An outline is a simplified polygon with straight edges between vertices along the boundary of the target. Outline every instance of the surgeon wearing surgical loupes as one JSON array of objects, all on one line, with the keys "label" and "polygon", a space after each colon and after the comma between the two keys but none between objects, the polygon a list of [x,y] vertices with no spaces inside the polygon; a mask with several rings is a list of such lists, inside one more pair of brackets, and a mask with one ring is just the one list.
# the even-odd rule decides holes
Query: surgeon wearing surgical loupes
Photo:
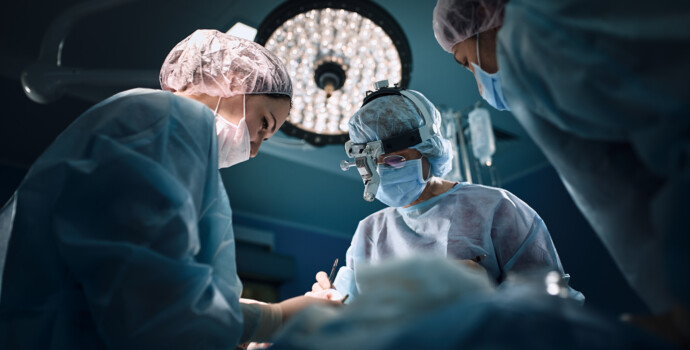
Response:
[{"label": "surgeon wearing surgical loupes", "polygon": [[[233,349],[239,342],[268,340],[286,319],[309,304],[325,301],[301,296],[272,305],[241,299],[242,285],[237,275],[231,208],[218,170],[255,157],[263,140],[273,135],[286,120],[291,106],[292,86],[287,71],[278,58],[258,44],[212,30],[198,30],[175,46],[166,58],[159,74],[163,90],[135,89],[122,92],[94,106],[72,123],[33,165],[8,204],[0,212],[0,349]],[[242,186],[260,185],[244,182]]]},{"label": "surgeon wearing surgical loupes", "polygon": [[690,212],[690,168],[688,161],[690,157],[690,90],[686,81],[690,75],[690,1],[635,1],[461,0],[439,0],[433,12],[433,32],[442,48],[453,55],[456,61],[473,72],[482,96],[497,109],[509,109],[553,165],[575,202],[606,247],[628,282],[654,313],[662,319],[681,320],[668,327],[678,334],[690,334],[690,227],[686,213]]},{"label": "surgeon wearing surgical loupes", "polygon": [[[481,266],[495,283],[502,283],[509,273],[539,270],[554,270],[559,272],[566,284],[569,278],[564,272],[545,224],[534,210],[510,192],[499,188],[448,181],[440,178],[450,170],[452,157],[450,143],[439,134],[440,114],[431,102],[418,91],[386,87],[386,81],[377,83],[380,88],[366,97],[363,105],[349,120],[350,139],[345,146],[347,155],[356,159],[354,163],[343,162],[343,169],[356,165],[365,184],[364,200],[376,199],[390,207],[370,215],[360,222],[346,254],[346,265],[339,270],[332,287],[324,271],[318,273],[311,294],[329,297],[328,290],[334,287],[336,296],[350,295],[348,301],[355,300],[359,293],[357,282],[357,271],[363,266],[394,258],[408,257],[420,254],[433,254]],[[569,287],[569,296],[580,302],[584,301],[584,295]]]}]

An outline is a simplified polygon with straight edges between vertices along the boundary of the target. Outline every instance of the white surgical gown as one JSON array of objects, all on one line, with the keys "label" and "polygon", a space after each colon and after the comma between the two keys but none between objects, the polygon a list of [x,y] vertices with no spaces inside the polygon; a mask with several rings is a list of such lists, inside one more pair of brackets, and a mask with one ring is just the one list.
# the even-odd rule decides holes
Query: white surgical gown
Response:
[{"label": "white surgical gown", "polygon": [[[135,89],[114,96],[88,110],[66,129],[34,164],[21,184],[8,208],[16,207],[12,223],[0,222],[0,228],[12,228],[10,232],[0,232],[1,237],[11,233],[6,256],[0,256],[5,263],[0,300],[0,349],[158,349],[162,348],[199,349],[231,349],[238,343],[243,330],[243,319],[239,303],[242,286],[236,274],[235,249],[228,198],[218,172],[217,147],[213,113],[205,106],[195,101],[157,90]],[[7,209],[0,219],[9,217]]]},{"label": "white surgical gown", "polygon": [[507,4],[503,25],[498,34],[497,54],[505,95],[513,113],[557,170],[576,203],[602,240],[630,284],[655,312],[668,310],[675,298],[690,304],[689,270],[690,266],[690,225],[686,216],[690,211],[690,87],[690,1],[512,0]]},{"label": "white surgical gown", "polygon": [[[358,266],[375,263],[394,257],[407,257],[425,253],[457,260],[464,260],[486,255],[480,264],[487,272],[490,280],[500,284],[505,278],[507,273],[540,269],[552,269],[560,272],[567,281],[569,277],[565,275],[556,250],[544,222],[533,209],[511,193],[502,189],[459,182],[447,192],[423,202],[407,208],[385,208],[369,216],[360,222],[346,254],[346,265],[340,269],[334,281],[337,290],[354,298],[360,293],[357,281]],[[584,295],[570,288],[570,297],[584,302]]]}]

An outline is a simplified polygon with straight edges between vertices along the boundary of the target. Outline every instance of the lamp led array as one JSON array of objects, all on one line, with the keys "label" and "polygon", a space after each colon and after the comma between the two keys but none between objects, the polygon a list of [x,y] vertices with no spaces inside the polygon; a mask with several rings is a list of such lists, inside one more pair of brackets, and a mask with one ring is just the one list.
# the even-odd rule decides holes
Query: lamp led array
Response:
[{"label": "lamp led array", "polygon": [[[285,64],[293,81],[293,108],[288,122],[306,131],[321,135],[347,135],[349,118],[357,111],[366,92],[377,81],[387,79],[393,82],[400,82],[403,78],[403,67],[400,55],[392,39],[381,27],[368,18],[356,12],[344,9],[320,8],[302,12],[286,20],[273,31],[266,41],[265,47],[275,53]],[[338,72],[332,73],[326,72],[324,76],[319,76],[324,68],[330,66],[338,68]],[[326,77],[327,84],[319,84]]]}]

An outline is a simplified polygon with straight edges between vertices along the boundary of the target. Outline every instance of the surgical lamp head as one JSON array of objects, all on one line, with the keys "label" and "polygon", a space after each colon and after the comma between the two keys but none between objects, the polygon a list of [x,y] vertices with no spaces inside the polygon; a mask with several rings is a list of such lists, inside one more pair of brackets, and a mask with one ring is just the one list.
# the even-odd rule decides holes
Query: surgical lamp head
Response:
[{"label": "surgical lamp head", "polygon": [[375,91],[368,91],[362,106],[351,118],[349,123],[350,140],[344,145],[348,156],[356,161],[351,163],[346,161],[341,162],[341,167],[344,171],[356,165],[365,185],[364,200],[373,201],[379,186],[379,177],[376,169],[379,156],[407,148],[417,149],[430,161],[432,175],[442,176],[448,172],[452,165],[452,157],[450,143],[441,137],[439,130],[441,122],[440,112],[421,93],[396,87],[389,87],[386,80],[375,83]]}]

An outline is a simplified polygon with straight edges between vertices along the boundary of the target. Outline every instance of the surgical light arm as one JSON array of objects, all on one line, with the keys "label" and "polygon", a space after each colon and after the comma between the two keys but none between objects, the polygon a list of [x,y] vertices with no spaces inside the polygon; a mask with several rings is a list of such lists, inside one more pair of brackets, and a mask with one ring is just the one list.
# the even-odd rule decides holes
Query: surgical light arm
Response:
[{"label": "surgical light arm", "polygon": [[99,0],[97,1],[82,1],[57,16],[44,35],[37,61],[28,65],[20,75],[20,79],[27,96],[35,102],[44,104],[51,103],[67,94],[95,102],[100,101],[120,91],[136,87],[144,87],[159,88],[158,74],[159,70],[143,69],[139,70],[121,69],[90,69],[74,67],[66,67],[62,65],[62,53],[65,42],[74,26],[84,19],[138,0]]}]

